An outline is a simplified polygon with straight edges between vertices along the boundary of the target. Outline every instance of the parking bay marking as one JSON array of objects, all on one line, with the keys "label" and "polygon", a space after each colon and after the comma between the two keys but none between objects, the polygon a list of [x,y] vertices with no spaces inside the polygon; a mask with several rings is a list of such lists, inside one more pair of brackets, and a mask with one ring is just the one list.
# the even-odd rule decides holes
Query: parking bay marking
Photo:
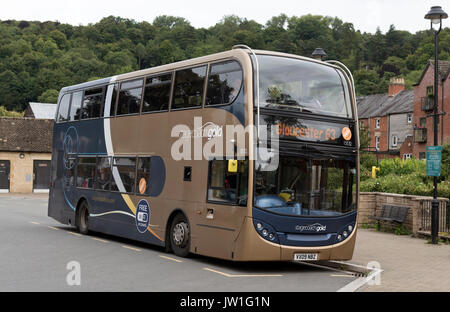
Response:
[{"label": "parking bay marking", "polygon": [[184,261],[180,260],[170,257],[161,255],[159,255],[159,257],[173,261],[180,263]]},{"label": "parking bay marking", "polygon": [[278,274],[230,274],[222,272],[208,268],[203,268],[203,270],[209,271],[220,275],[232,278],[235,277],[281,277],[284,275]]},{"label": "parking bay marking", "polygon": [[124,245],[120,246],[124,248],[125,248],[139,252],[142,250],[140,249]]}]

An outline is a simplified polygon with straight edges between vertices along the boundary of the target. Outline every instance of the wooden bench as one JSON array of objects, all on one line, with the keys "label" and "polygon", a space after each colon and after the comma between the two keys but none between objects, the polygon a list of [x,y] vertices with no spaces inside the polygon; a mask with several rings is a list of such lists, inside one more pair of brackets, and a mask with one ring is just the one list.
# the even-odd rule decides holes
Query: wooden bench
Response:
[{"label": "wooden bench", "polygon": [[390,205],[386,204],[382,206],[382,211],[380,215],[379,216],[373,215],[375,216],[369,216],[370,219],[373,219],[377,220],[377,230],[380,230],[380,221],[394,222],[400,224],[401,224],[405,221],[408,214],[409,207],[404,206]]}]

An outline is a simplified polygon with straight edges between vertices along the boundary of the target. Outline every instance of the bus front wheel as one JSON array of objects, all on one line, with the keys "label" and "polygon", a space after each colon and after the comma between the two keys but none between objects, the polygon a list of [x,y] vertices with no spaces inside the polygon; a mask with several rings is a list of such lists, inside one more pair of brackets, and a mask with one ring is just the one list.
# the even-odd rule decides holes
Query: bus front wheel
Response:
[{"label": "bus front wheel", "polygon": [[170,233],[170,240],[172,249],[175,255],[182,257],[186,257],[189,253],[190,245],[190,231],[188,222],[184,215],[179,214],[174,217],[172,223]]},{"label": "bus front wheel", "polygon": [[88,205],[86,201],[83,201],[80,205],[80,206],[77,217],[77,228],[80,233],[86,235],[89,231],[88,227],[89,223],[89,212]]}]

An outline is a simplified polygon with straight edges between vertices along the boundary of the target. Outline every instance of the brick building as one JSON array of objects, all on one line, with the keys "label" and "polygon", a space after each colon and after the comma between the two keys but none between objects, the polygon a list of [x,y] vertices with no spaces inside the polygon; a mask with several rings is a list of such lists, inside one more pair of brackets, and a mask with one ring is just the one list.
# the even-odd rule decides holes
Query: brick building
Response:
[{"label": "brick building", "polygon": [[0,117],[0,192],[24,193],[48,191],[50,178],[50,168],[53,120],[47,119]]},{"label": "brick building", "polygon": [[439,85],[437,97],[435,96],[434,87],[434,61],[429,61],[418,82],[414,87],[414,140],[413,153],[416,158],[422,159],[426,159],[426,146],[430,146],[434,145],[434,127],[432,113],[433,115],[434,103],[435,99],[437,99],[439,113],[446,112],[446,114],[439,115],[438,124],[438,146],[450,142],[450,77],[450,61],[438,61],[438,67],[439,77],[438,81]]},{"label": "brick building", "polygon": [[369,151],[373,152],[378,158],[395,157],[410,158],[412,153],[413,121],[413,101],[414,94],[412,90],[405,90],[405,84],[403,78],[393,78],[390,82],[388,93],[360,97],[357,99],[359,123],[368,128],[370,140]]}]

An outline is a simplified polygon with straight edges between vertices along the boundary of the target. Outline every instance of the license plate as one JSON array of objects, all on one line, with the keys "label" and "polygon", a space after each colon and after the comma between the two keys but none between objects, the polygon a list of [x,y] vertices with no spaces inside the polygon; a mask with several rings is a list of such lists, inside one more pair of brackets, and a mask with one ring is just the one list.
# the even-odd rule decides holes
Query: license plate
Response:
[{"label": "license plate", "polygon": [[318,254],[316,253],[300,253],[302,254],[297,253],[295,254],[294,255],[294,261],[316,261],[318,258]]}]

